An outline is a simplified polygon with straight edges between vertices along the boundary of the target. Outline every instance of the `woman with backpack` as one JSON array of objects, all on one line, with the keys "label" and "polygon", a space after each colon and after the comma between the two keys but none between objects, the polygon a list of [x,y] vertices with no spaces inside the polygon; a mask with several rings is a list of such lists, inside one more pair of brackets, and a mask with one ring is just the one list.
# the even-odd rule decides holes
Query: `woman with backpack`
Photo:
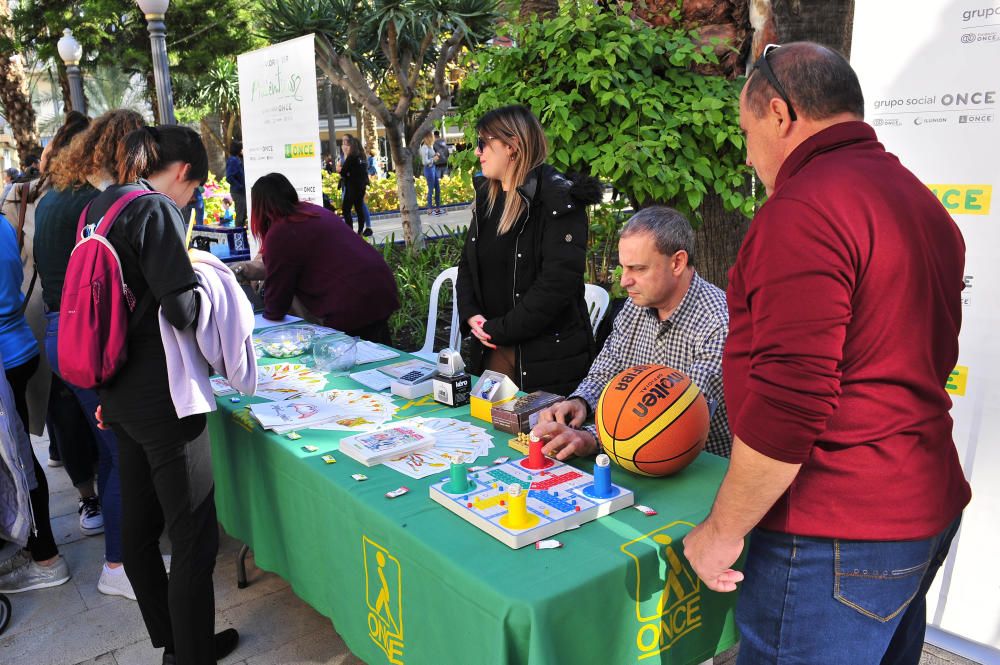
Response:
[{"label": "woman with backpack", "polygon": [[[134,296],[135,308],[129,316],[125,362],[100,388],[99,421],[117,434],[122,484],[124,563],[154,647],[164,647],[163,663],[212,664],[235,649],[239,634],[231,628],[213,636],[215,616],[213,574],[219,543],[208,433],[204,414],[178,418],[172,402],[158,312],[175,328],[183,331],[197,320],[199,301],[194,287],[198,284],[186,248],[187,227],[179,210],[208,176],[207,152],[197,133],[186,127],[168,125],[138,129],[125,137],[116,154],[116,182],[95,199],[86,214],[87,225],[96,225],[108,214],[106,237],[119,259],[124,280]],[[165,526],[173,547],[169,583],[158,543]],[[121,208],[120,199],[136,197]]]},{"label": "woman with backpack", "polygon": [[98,456],[97,475],[98,496],[94,496],[92,485],[85,484],[87,477],[75,469],[75,463],[68,466],[73,482],[86,493],[79,506],[81,531],[87,535],[104,534],[105,558],[97,584],[100,593],[134,599],[135,595],[123,565],[121,503],[118,445],[113,432],[99,430],[94,414],[99,401],[97,391],[65,381],[57,353],[62,293],[70,256],[79,239],[77,229],[81,214],[96,197],[113,182],[113,173],[116,169],[115,150],[124,137],[144,124],[140,114],[128,110],[117,110],[102,114],[62,150],[50,157],[47,168],[52,186],[36,206],[34,255],[46,311],[47,325],[45,343],[46,356],[55,374],[73,394],[89,426],[89,432],[64,435],[60,432],[78,421],[78,415],[70,409],[52,415],[65,417],[66,423],[57,423],[53,431],[69,446],[86,449],[92,439],[96,444]]}]

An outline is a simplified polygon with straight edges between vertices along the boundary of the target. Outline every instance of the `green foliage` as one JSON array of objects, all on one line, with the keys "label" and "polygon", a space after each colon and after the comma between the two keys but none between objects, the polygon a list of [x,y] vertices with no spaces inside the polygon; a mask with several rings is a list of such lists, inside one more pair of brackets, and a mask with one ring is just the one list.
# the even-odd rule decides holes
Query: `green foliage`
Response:
[{"label": "green foliage", "polygon": [[[372,213],[395,212],[401,209],[399,205],[397,176],[395,172],[391,172],[384,177],[371,180],[366,192],[366,203]],[[471,176],[468,172],[456,172],[444,177],[441,182],[442,196],[441,200],[443,205],[471,202],[474,197]],[[336,209],[340,209],[342,200],[339,182],[339,174],[322,171],[323,190]],[[422,205],[426,202],[427,188],[426,179],[414,178],[418,204]]]},{"label": "green foliage", "polygon": [[473,55],[462,91],[464,123],[471,128],[484,112],[509,103],[521,103],[531,108],[544,125],[550,145],[550,163],[562,171],[590,173],[610,182],[636,205],[669,203],[700,223],[699,207],[706,195],[718,194],[727,208],[751,216],[757,202],[744,194],[752,173],[744,162],[744,139],[738,127],[738,100],[741,82],[695,73],[692,66],[717,60],[710,46],[699,47],[693,39],[694,33],[682,28],[653,28],[630,17],[630,5],[623,5],[618,13],[581,0],[569,0],[555,19],[510,25],[500,29],[518,44],[513,48],[495,48]]},{"label": "green foliage", "polygon": [[[134,0],[23,0],[14,11],[11,22],[16,43],[6,44],[0,41],[0,50],[33,50],[40,59],[59,61],[56,44],[64,27],[68,27],[83,47],[84,57],[81,65],[85,79],[92,68],[102,65],[151,77],[151,51],[146,21]],[[203,73],[213,67],[219,58],[253,49],[262,42],[253,36],[251,17],[260,7],[258,0],[187,0],[171,3],[166,15],[167,42],[175,99],[178,105],[194,103],[195,83]]]},{"label": "green foliage", "polygon": [[[447,268],[458,265],[467,230],[453,230],[447,227],[429,230],[429,235],[443,235],[439,239],[428,241],[421,252],[411,252],[394,242],[394,238],[388,238],[381,248],[383,256],[395,276],[400,295],[401,307],[389,320],[394,346],[409,351],[418,350],[422,344],[426,328],[431,286],[440,272]],[[437,337],[447,339],[446,326],[450,325],[451,301],[451,289],[442,289],[438,307]]]}]

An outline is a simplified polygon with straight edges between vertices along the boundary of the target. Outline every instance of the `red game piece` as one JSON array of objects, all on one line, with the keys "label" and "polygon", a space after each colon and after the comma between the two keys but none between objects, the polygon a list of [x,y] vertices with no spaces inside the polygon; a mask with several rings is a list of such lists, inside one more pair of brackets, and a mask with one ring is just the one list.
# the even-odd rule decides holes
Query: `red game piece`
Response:
[{"label": "red game piece", "polygon": [[555,463],[543,454],[544,441],[532,435],[529,437],[529,454],[527,459],[521,461],[521,465],[525,468],[532,469],[544,469],[551,466]]}]

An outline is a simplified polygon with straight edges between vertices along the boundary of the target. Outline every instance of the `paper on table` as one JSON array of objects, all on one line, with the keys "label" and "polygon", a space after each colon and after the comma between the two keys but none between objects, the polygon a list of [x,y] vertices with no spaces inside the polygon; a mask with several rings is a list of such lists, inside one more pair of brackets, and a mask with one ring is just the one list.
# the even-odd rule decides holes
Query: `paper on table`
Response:
[{"label": "paper on table", "polygon": [[256,330],[269,328],[299,322],[303,320],[298,317],[287,315],[283,319],[276,321],[272,321],[264,318],[262,313],[260,313],[255,315],[255,320],[254,329]]},{"label": "paper on table", "polygon": [[357,356],[356,365],[364,364],[399,357],[399,353],[375,343],[363,340],[360,340],[357,345]]},{"label": "paper on table", "polygon": [[373,390],[380,391],[389,389],[391,386],[391,379],[376,369],[373,369],[349,374],[350,378],[367,387]]}]

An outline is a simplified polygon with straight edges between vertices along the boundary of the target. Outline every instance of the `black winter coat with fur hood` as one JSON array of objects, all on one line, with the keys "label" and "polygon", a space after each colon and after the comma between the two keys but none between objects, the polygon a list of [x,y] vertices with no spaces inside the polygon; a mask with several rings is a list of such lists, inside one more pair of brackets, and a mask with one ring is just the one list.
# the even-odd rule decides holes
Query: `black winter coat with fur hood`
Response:
[{"label": "black winter coat with fur hood", "polygon": [[[601,186],[597,179],[585,176],[569,180],[550,166],[543,164],[532,171],[517,192],[527,202],[528,210],[508,232],[515,235],[512,262],[514,269],[506,314],[487,320],[484,329],[496,345],[513,347],[515,355],[515,383],[526,392],[540,390],[569,395],[587,373],[595,353],[593,333],[584,297],[584,276],[589,224],[586,206],[601,201]],[[474,182],[476,193],[473,216],[459,265],[457,299],[463,335],[469,335],[468,319],[483,313],[482,280],[488,277],[481,274],[477,250],[478,220],[486,217],[488,180],[477,177]],[[482,374],[486,349],[473,336],[468,368],[472,374]],[[501,211],[498,206],[489,215],[499,218]]]}]

